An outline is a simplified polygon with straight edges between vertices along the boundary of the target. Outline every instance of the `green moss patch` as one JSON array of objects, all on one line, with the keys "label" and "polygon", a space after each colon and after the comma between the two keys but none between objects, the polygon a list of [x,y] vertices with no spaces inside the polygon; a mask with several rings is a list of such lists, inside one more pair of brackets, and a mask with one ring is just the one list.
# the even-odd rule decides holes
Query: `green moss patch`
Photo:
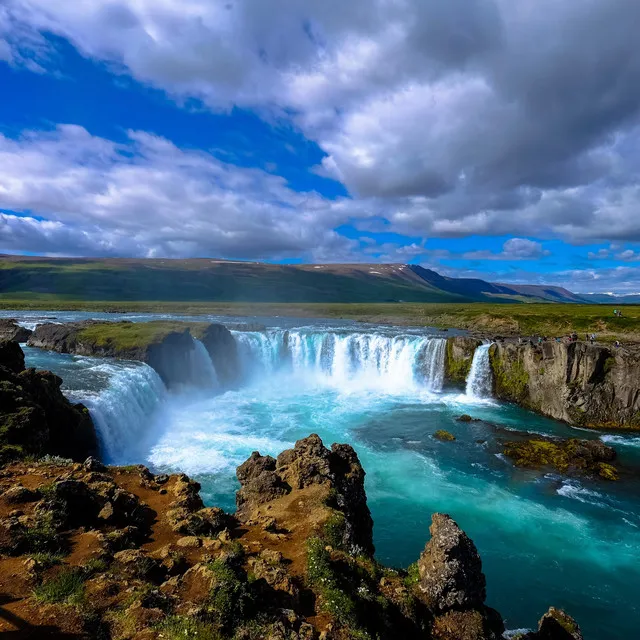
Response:
[{"label": "green moss patch", "polygon": [[[79,330],[77,337],[80,342],[90,343],[99,347],[112,348],[119,351],[141,348],[154,344],[160,343],[170,334],[176,332],[181,333],[190,328],[189,323],[164,321],[153,321],[149,322],[132,323],[126,322],[92,324]],[[206,325],[205,323],[194,323]]]},{"label": "green moss patch", "polygon": [[529,375],[522,363],[519,359],[511,360],[507,360],[501,357],[497,346],[493,345],[490,349],[489,354],[491,367],[494,375],[496,395],[501,398],[521,404],[527,405],[527,400],[529,379]]},{"label": "green moss patch", "polygon": [[434,434],[434,438],[435,438],[442,441],[452,441],[456,440],[455,436],[449,432],[445,430],[437,430]]},{"label": "green moss patch", "polygon": [[590,474],[609,480],[618,480],[617,469],[608,462],[603,461],[612,459],[615,455],[612,450],[600,443],[593,443],[576,439],[570,439],[562,441],[553,441],[538,439],[533,439],[522,442],[509,442],[504,445],[504,454],[514,461],[515,466],[531,468],[551,467],[562,473],[574,471]]},{"label": "green moss patch", "polygon": [[451,382],[457,384],[464,384],[469,374],[472,363],[472,357],[456,358],[454,354],[453,343],[452,339],[448,339],[446,343],[445,364],[445,377]]}]

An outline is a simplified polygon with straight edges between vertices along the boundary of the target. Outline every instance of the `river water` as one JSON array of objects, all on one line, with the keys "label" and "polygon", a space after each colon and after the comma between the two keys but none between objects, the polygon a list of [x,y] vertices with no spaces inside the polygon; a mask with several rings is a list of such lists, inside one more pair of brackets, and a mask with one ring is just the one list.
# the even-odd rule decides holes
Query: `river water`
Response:
[{"label": "river water", "polygon": [[[445,388],[443,379],[444,333],[274,318],[266,320],[267,332],[234,332],[242,361],[243,381],[240,389],[222,392],[212,371],[196,352],[192,365],[198,369],[190,383],[169,393],[153,370],[143,364],[54,354],[26,348],[28,365],[55,370],[64,380],[68,397],[88,404],[97,425],[105,457],[112,463],[144,462],[156,470],[186,472],[202,482],[205,502],[234,510],[235,468],[253,451],[275,455],[309,433],[318,433],[326,443],[347,442],[356,448],[366,472],[366,490],[375,525],[374,532],[378,560],[401,567],[415,561],[429,536],[430,515],[435,511],[448,512],[472,538],[480,551],[488,584],[488,604],[502,612],[510,629],[532,627],[550,605],[564,608],[578,619],[588,640],[633,638],[640,627],[640,610],[636,593],[640,590],[640,437],[580,431],[492,399],[487,345],[478,349],[466,389]],[[553,474],[515,469],[500,453],[500,442],[524,431],[562,436],[601,438],[618,449],[622,474],[620,482],[562,478]],[[100,314],[14,314],[26,324],[41,321],[38,316],[47,315],[66,321]],[[456,435],[455,442],[439,442],[432,433],[443,428]],[[455,420],[464,412],[479,420],[468,424]],[[148,320],[155,316],[133,316],[133,320]]]}]

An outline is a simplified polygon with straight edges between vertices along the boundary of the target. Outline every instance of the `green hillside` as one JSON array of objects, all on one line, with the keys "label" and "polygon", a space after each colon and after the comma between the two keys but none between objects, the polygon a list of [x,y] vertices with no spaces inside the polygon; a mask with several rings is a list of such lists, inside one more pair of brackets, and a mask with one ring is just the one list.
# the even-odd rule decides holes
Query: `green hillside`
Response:
[{"label": "green hillside", "polygon": [[360,302],[465,302],[474,298],[440,290],[423,280],[404,265],[304,265],[298,266],[219,261],[203,259],[184,260],[80,259],[61,259],[6,256],[0,258],[0,298],[20,299],[47,298],[87,301],[157,301],[228,302],[317,302],[321,303]]}]

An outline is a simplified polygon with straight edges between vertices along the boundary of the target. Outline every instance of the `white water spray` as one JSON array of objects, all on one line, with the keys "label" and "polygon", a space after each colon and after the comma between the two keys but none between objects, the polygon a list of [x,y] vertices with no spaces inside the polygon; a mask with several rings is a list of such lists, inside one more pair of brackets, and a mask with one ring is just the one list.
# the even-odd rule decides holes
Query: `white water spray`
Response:
[{"label": "white water spray", "polygon": [[492,393],[493,379],[489,357],[489,350],[492,344],[484,344],[477,347],[474,354],[470,371],[467,379],[465,392],[468,397],[476,399],[483,399],[491,397]]},{"label": "white water spray", "polygon": [[133,363],[122,364],[113,362],[102,364],[94,369],[100,369],[110,376],[108,387],[98,392],[72,392],[68,394],[74,401],[81,402],[87,406],[97,429],[103,456],[107,462],[122,463],[140,460],[145,447],[144,440],[152,431],[152,425],[157,413],[167,394],[164,384],[154,369],[145,364],[134,365]]},{"label": "white water spray", "polygon": [[339,387],[355,385],[374,388],[405,390],[412,387],[419,387],[434,391],[441,391],[444,377],[444,358],[446,341],[442,338],[408,335],[392,336],[376,333],[353,333],[305,331],[300,330],[288,331],[277,330],[265,332],[235,332],[245,376],[263,376],[287,369],[300,376],[312,376],[316,382]]}]

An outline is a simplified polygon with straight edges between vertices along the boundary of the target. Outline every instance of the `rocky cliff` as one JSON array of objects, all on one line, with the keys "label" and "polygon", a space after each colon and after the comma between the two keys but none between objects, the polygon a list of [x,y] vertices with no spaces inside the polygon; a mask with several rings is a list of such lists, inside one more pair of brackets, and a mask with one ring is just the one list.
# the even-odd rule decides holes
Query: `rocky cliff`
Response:
[{"label": "rocky cliff", "polygon": [[97,442],[94,427],[88,411],[83,405],[70,403],[63,395],[60,389],[62,380],[50,372],[25,368],[24,353],[15,341],[0,342],[0,463],[27,455],[38,456],[49,454],[67,457],[78,460],[96,452]]},{"label": "rocky cliff", "polygon": [[501,399],[511,401],[550,417],[578,426],[597,428],[640,428],[640,350],[635,348],[615,348],[603,345],[579,342],[567,343],[548,341],[538,344],[533,342],[499,341],[490,348],[490,360],[494,378],[495,396]]},{"label": "rocky cliff", "polygon": [[447,339],[445,358],[445,381],[453,384],[464,385],[471,368],[474,353],[477,347],[483,343],[480,339],[469,337],[460,336]]},{"label": "rocky cliff", "polygon": [[[617,428],[640,429],[640,348],[634,346],[619,348],[607,345],[581,342],[567,342],[545,341],[540,344],[534,341],[496,338],[489,352],[493,376],[494,394],[499,399],[512,402],[552,418],[564,421],[576,426],[596,428]],[[445,367],[446,378],[451,383],[462,385],[468,374],[474,350],[481,341],[467,337],[454,337],[447,340]]]},{"label": "rocky cliff", "polygon": [[[326,446],[313,434],[274,459],[256,452],[237,470],[241,486],[237,495],[238,511],[235,516],[202,504],[198,484],[184,475],[154,475],[145,467],[107,468],[91,457],[83,465],[63,462],[13,463],[0,468],[0,630],[15,638],[59,637],[150,640],[194,637],[212,640],[355,640],[380,639],[499,640],[505,627],[499,614],[485,605],[486,583],[477,547],[448,515],[435,513],[424,553],[408,571],[386,568],[373,559],[372,524],[364,490],[364,473],[354,449],[347,445]],[[566,613],[552,609],[541,620],[539,630],[526,635],[529,640],[582,640],[577,624]]]},{"label": "rocky cliff", "polygon": [[238,358],[234,338],[225,326],[216,324],[155,321],[142,323],[86,321],[66,324],[39,324],[27,342],[29,346],[66,353],[100,357],[110,357],[142,361],[153,367],[168,387],[183,383],[191,366],[192,354],[195,347],[193,338],[201,339],[219,374],[220,382],[224,384],[234,384],[239,374]]}]

